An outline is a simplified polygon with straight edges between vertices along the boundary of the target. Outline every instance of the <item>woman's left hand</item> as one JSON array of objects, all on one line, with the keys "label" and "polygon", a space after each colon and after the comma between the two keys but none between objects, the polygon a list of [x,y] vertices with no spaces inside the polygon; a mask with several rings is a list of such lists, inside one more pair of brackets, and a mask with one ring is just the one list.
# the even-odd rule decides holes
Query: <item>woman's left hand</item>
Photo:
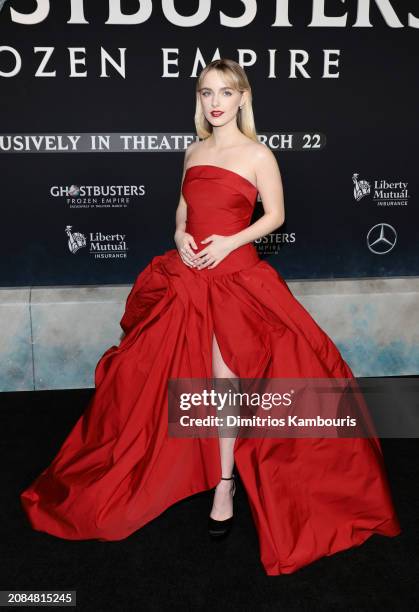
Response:
[{"label": "woman's left hand", "polygon": [[199,252],[195,254],[196,269],[202,269],[208,267],[208,269],[214,268],[235,248],[233,244],[232,236],[225,236],[213,234],[201,241],[202,244],[211,241],[211,244],[210,244]]}]

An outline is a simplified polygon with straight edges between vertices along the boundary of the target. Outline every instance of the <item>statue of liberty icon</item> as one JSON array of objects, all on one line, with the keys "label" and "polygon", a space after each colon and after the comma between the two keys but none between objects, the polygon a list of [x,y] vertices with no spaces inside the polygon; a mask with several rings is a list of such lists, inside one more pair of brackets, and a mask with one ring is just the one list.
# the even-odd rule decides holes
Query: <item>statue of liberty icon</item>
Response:
[{"label": "statue of liberty icon", "polygon": [[68,244],[69,249],[72,254],[75,254],[78,250],[86,245],[86,240],[85,236],[81,233],[77,232],[72,233],[71,230],[72,226],[68,225],[65,231],[69,237]]},{"label": "statue of liberty icon", "polygon": [[368,181],[362,180],[358,181],[359,173],[355,173],[351,176],[354,183],[354,197],[357,202],[366,195],[370,193],[370,185]]}]

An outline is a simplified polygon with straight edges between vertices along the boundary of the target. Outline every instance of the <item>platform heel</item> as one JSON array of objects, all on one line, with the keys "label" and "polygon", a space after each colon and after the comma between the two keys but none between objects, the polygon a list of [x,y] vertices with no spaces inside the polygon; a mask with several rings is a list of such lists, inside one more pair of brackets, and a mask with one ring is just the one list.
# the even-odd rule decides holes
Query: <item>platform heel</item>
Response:
[{"label": "platform heel", "polygon": [[[211,538],[216,539],[220,539],[226,537],[230,531],[233,523],[234,515],[224,520],[216,520],[208,516],[208,531]],[[236,490],[235,476],[234,474],[229,478],[221,477],[221,480],[232,480],[233,484],[231,493],[233,497]]]}]

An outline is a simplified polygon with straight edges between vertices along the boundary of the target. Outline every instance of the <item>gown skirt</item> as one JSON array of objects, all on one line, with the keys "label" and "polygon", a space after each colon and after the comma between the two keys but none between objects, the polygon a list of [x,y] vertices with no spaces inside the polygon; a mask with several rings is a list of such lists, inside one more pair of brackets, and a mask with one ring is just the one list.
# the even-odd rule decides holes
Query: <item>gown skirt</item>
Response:
[{"label": "gown skirt", "polygon": [[[216,487],[221,475],[218,437],[173,438],[168,431],[168,380],[180,378],[212,378],[212,342],[214,333],[225,363],[239,378],[354,378],[353,373],[330,338],[293,295],[283,278],[270,264],[260,258],[252,243],[234,249],[216,268],[198,270],[184,265],[176,248],[154,257],[137,277],[128,296],[120,325],[125,334],[119,344],[106,349],[95,368],[95,391],[87,407],[73,427],[50,465],[20,495],[21,504],[32,528],[63,539],[112,541],[124,539],[183,498]],[[361,544],[374,534],[397,536],[401,531],[393,503],[378,437],[317,438],[237,437],[234,448],[235,466],[243,483],[258,536],[261,565],[267,575],[290,574],[318,559]],[[181,188],[188,209],[186,231],[192,234],[200,250],[208,246],[199,242],[212,234],[231,235],[249,226],[257,197],[257,189],[247,178],[219,166],[199,164],[188,168]]]}]

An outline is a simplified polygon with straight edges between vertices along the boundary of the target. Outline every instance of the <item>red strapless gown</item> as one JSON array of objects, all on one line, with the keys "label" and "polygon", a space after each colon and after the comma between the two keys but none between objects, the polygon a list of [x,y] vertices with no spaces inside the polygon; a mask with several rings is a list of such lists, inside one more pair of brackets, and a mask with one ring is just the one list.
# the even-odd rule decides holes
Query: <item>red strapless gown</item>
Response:
[{"label": "red strapless gown", "polygon": [[[321,377],[353,378],[352,372],[334,344],[290,291],[285,281],[270,264],[260,259],[252,243],[238,248],[213,269],[195,270],[184,265],[175,248],[155,257],[138,276],[129,295],[120,325],[126,334],[118,346],[111,346],[100,359],[95,370],[96,390],[88,406],[67,437],[54,460],[21,495],[21,502],[33,528],[66,539],[120,540],[127,537],[181,499],[216,486],[221,474],[218,438],[168,438],[167,385],[168,378],[212,378],[212,336],[214,331],[225,363],[242,378]],[[360,544],[375,533],[388,536],[400,534],[400,526],[392,502],[380,445],[377,438],[237,438],[234,452],[236,466],[245,488],[259,539],[261,561],[267,575],[289,574],[317,559]],[[182,188],[188,207],[187,229],[197,242],[213,233],[225,235],[236,233],[249,225],[258,190],[243,176],[221,167],[201,164],[188,168]]]}]

